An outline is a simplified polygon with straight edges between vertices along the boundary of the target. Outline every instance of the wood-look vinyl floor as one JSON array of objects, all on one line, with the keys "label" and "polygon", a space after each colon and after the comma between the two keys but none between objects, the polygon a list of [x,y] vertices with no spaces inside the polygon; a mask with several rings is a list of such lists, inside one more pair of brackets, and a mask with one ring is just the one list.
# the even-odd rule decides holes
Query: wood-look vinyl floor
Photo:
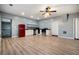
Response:
[{"label": "wood-look vinyl floor", "polygon": [[2,39],[0,42],[0,54],[3,55],[79,55],[79,40],[75,40],[67,39],[60,38],[51,36],[27,36],[29,37],[17,38],[10,38]]}]

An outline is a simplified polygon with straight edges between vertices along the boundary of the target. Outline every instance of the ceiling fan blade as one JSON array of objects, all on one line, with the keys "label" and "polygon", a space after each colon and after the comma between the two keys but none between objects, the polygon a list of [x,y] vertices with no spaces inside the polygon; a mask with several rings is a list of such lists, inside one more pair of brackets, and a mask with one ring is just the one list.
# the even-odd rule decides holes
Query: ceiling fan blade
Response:
[{"label": "ceiling fan blade", "polygon": [[44,15],[45,15],[45,13],[41,14]]},{"label": "ceiling fan blade", "polygon": [[48,14],[51,15],[51,13]]},{"label": "ceiling fan blade", "polygon": [[46,12],[44,11],[39,11],[42,12]]},{"label": "ceiling fan blade", "polygon": [[57,12],[55,11],[48,11],[51,12]]}]

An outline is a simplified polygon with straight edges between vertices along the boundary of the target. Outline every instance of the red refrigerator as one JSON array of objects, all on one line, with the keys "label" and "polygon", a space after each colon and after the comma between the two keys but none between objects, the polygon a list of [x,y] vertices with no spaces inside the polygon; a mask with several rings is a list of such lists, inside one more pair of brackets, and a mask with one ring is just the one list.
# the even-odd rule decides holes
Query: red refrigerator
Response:
[{"label": "red refrigerator", "polygon": [[19,37],[25,37],[25,25],[23,24],[19,24]]}]

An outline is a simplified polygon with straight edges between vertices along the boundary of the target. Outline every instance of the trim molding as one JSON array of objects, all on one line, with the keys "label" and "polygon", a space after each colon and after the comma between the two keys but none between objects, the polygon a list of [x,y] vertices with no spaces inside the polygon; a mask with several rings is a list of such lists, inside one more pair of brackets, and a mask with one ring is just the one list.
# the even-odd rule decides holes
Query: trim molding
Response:
[{"label": "trim molding", "polygon": [[1,41],[1,36],[0,39]]},{"label": "trim molding", "polygon": [[79,38],[74,38],[75,40],[79,40]]},{"label": "trim molding", "polygon": [[59,36],[57,35],[51,35],[57,37]]},{"label": "trim molding", "polygon": [[12,38],[17,38],[19,36],[12,36]]},{"label": "trim molding", "polygon": [[62,38],[71,39],[75,40],[74,39],[73,37],[69,37],[59,36],[58,37]]}]

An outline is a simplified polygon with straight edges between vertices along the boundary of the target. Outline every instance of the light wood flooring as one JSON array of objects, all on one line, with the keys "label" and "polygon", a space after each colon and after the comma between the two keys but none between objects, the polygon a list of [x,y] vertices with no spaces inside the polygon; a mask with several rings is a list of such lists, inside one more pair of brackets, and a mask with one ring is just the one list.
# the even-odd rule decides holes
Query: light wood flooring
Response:
[{"label": "light wood flooring", "polygon": [[0,42],[0,54],[3,55],[79,55],[79,40],[75,40],[67,39],[60,38],[51,36],[26,36],[28,37],[18,38],[10,38],[2,39]]}]

